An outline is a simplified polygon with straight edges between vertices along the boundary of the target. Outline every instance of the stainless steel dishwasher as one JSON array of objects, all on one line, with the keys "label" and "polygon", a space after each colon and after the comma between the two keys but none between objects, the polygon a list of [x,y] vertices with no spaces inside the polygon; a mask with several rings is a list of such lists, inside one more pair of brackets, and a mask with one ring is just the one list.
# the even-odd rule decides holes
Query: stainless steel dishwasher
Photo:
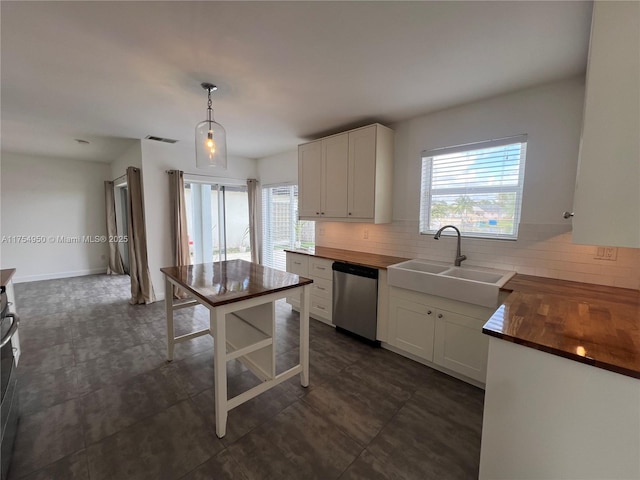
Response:
[{"label": "stainless steel dishwasher", "polygon": [[378,269],[339,262],[333,262],[333,303],[332,316],[333,322],[337,329],[355,334],[378,345],[376,340],[377,318]]}]

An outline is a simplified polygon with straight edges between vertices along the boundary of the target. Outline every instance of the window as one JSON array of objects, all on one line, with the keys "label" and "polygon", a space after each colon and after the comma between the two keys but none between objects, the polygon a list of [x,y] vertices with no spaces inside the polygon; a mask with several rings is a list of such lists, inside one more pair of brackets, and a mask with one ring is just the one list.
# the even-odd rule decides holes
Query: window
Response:
[{"label": "window", "polygon": [[251,249],[249,233],[248,196],[246,186],[236,186],[212,184],[185,181],[185,203],[187,218],[187,228],[189,236],[189,248],[191,260],[193,264],[223,260],[240,259],[251,261]]},{"label": "window", "polygon": [[527,140],[526,135],[423,152],[420,215],[420,233],[427,234],[433,233],[443,226],[452,225],[458,227],[464,236],[491,238],[516,239],[520,218]]},{"label": "window", "polygon": [[315,222],[298,220],[298,185],[282,185],[280,186],[265,186],[262,190],[263,198],[262,202],[263,216],[263,264],[267,266],[286,271],[286,258],[285,249],[309,249],[314,247],[315,237]]}]

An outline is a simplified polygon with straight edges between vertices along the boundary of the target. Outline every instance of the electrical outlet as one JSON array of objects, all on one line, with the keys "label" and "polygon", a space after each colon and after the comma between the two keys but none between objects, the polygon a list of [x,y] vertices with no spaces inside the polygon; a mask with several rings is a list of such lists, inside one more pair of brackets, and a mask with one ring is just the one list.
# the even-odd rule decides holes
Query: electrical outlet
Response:
[{"label": "electrical outlet", "polygon": [[596,254],[594,258],[598,260],[616,261],[617,257],[617,247],[610,247],[598,246],[596,250]]},{"label": "electrical outlet", "polygon": [[368,239],[369,237],[369,233],[368,229],[365,229],[363,233],[363,237],[364,239]]}]

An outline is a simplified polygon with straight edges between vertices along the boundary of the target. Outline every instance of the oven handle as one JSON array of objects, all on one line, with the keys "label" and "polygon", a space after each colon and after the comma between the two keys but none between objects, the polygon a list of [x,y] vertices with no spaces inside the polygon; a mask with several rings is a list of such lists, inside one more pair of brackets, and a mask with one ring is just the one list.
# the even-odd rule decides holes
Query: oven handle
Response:
[{"label": "oven handle", "polygon": [[7,313],[4,318],[9,317],[13,319],[11,327],[7,333],[2,339],[0,343],[0,347],[4,347],[11,339],[16,332],[18,328],[19,322],[19,316],[14,313]]}]

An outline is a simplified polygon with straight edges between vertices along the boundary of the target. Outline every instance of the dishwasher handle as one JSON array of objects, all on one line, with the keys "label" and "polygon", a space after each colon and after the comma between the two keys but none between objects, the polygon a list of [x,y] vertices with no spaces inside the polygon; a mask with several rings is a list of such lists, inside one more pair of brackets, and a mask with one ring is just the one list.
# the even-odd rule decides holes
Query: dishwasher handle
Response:
[{"label": "dishwasher handle", "polygon": [[335,272],[340,272],[367,278],[378,279],[378,269],[369,267],[341,262],[334,262],[331,269]]}]

